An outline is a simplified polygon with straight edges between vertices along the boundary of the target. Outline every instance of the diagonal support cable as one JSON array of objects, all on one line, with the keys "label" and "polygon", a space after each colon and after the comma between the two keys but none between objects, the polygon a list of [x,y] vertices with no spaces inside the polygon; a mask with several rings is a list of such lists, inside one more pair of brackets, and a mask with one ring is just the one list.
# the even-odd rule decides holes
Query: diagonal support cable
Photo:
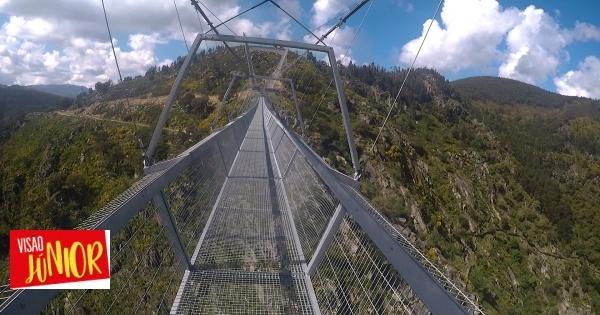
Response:
[{"label": "diagonal support cable", "polygon": [[[200,7],[197,0],[192,0],[191,2],[192,4],[195,8],[197,12],[199,12],[208,24],[213,32],[215,32],[215,34],[220,35],[220,34],[217,29],[213,24],[208,17]],[[236,54],[234,50],[226,43],[228,42],[223,41],[223,43],[226,47],[234,56],[234,57],[240,61],[244,60]]]},{"label": "diagonal support cable", "polygon": [[297,23],[305,30],[308,32],[317,39],[317,44],[320,42],[322,44],[326,46],[327,46],[325,43],[310,30],[306,27],[299,21],[290,14],[285,10],[278,5],[275,1],[271,0],[269,0],[269,1]]},{"label": "diagonal support cable", "polygon": [[330,34],[338,28],[344,23],[346,22],[348,18],[349,18],[367,3],[370,0],[363,0],[343,17],[332,27],[324,34],[320,37],[319,41],[323,41]]}]

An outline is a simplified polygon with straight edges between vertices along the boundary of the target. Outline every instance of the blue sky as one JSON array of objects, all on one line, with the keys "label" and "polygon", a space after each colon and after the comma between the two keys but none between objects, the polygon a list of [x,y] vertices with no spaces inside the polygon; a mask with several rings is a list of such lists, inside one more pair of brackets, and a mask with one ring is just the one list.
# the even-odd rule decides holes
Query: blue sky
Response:
[{"label": "blue sky", "polygon": [[[540,86],[548,90],[565,94],[600,98],[600,16],[600,5],[594,1],[576,0],[444,0],[415,66],[434,68],[451,80],[477,75],[486,75],[508,77]],[[99,0],[56,0],[51,3],[32,0],[0,0],[0,84],[23,84],[68,83],[92,86],[95,82],[118,78]],[[328,41],[336,50],[337,55],[345,63],[351,60],[358,64],[374,63],[384,67],[407,67],[413,58],[439,1],[393,0],[374,0],[364,6]],[[149,66],[168,63],[186,52],[172,0],[104,0],[117,48],[117,55],[124,75],[143,74]],[[309,40],[301,27],[268,4],[227,24],[238,34],[276,38]],[[360,2],[355,0],[322,0],[312,1],[280,0],[276,2],[311,29],[333,18],[333,22],[316,31],[319,35],[336,21],[336,17]],[[232,16],[259,2],[240,0],[205,0],[201,2],[222,19]],[[206,23],[201,24],[188,0],[176,0],[187,40],[191,42],[201,26],[207,31]],[[220,32],[229,33],[228,29],[222,28]],[[352,41],[347,56],[343,57]]]}]

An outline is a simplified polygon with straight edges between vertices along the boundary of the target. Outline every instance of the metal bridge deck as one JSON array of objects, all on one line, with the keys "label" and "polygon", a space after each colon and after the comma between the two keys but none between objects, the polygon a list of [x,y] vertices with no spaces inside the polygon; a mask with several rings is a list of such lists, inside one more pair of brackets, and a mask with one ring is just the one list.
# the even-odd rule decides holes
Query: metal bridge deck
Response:
[{"label": "metal bridge deck", "polygon": [[206,232],[202,235],[192,258],[194,270],[186,272],[172,309],[171,314],[313,314],[299,255],[293,241],[287,206],[275,158],[268,141],[268,136],[264,129],[262,106],[259,106],[252,121],[210,216]]}]

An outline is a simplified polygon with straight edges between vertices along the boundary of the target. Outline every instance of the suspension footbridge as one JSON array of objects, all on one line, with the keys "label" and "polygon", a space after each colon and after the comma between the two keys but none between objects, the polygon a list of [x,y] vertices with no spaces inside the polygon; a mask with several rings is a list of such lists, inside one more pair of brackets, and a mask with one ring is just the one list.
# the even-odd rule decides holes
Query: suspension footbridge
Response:
[{"label": "suspension footbridge", "polygon": [[[332,47],[252,37],[215,34],[199,34],[194,41],[173,85],[146,153],[145,176],[78,226],[77,229],[105,229],[111,231],[111,290],[60,291],[56,290],[11,290],[4,286],[0,311],[7,314],[47,313],[86,314],[385,314],[484,314],[475,302],[456,285],[392,224],[360,194],[358,176],[360,168],[341,79]],[[153,155],[169,114],[200,44],[207,41],[223,42],[244,47],[246,67],[241,74],[234,75],[221,105],[225,104],[236,79],[248,79],[249,98],[244,102],[238,116],[174,158],[154,163]],[[349,177],[333,169],[307,145],[302,135],[304,126],[294,88],[294,78],[284,78],[288,50],[322,52],[329,61],[327,68],[334,84],[355,174]],[[275,81],[287,83],[300,123],[300,135],[283,123],[277,113],[278,101],[271,97]],[[251,51],[275,52],[279,59],[272,75],[255,74]],[[128,294],[134,287],[144,294]]]}]

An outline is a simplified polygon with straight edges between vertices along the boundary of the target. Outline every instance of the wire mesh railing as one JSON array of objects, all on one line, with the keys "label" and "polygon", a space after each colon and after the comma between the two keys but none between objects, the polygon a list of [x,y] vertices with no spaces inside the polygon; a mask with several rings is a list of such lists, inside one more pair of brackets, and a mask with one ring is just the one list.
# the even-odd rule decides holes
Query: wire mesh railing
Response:
[{"label": "wire mesh railing", "polygon": [[[311,278],[317,300],[322,314],[431,314],[430,310],[397,270],[392,265],[352,216],[346,213],[333,239],[315,273]],[[283,126],[270,112],[265,112],[265,120],[286,192],[295,227],[298,232],[303,253],[307,262],[313,258],[317,245],[326,232],[326,228],[340,201],[321,179],[318,172],[312,167],[306,157],[301,154]],[[451,281],[389,222],[354,189],[342,184],[357,204],[366,210],[378,222],[382,229],[395,237],[398,242],[438,280],[446,291],[470,314],[483,314],[480,308]]]},{"label": "wire mesh railing", "polygon": [[355,190],[348,187],[347,189],[356,201],[362,204],[376,220],[380,223],[382,227],[395,237],[398,242],[417,260],[421,263],[428,272],[433,275],[448,292],[463,306],[472,314],[483,314],[483,312],[471,298],[470,298],[452,281],[424,254],[399,231],[392,224],[359,193]]},{"label": "wire mesh railing", "polygon": [[379,250],[370,240],[354,220],[346,214],[332,244],[326,253],[324,259],[313,278],[313,282],[319,302],[323,314],[429,314],[429,310],[400,275],[387,261]]},{"label": "wire mesh railing", "polygon": [[[393,268],[389,266],[383,256],[349,215],[346,215],[315,275],[311,279],[322,315],[324,314],[428,314],[428,310]],[[277,123],[270,123],[269,128],[275,152],[288,196],[290,210],[293,216],[306,261],[310,261],[339,202],[336,198],[320,179],[318,175],[301,154],[293,153],[297,150],[290,140]],[[272,119],[267,113],[267,123]]]},{"label": "wire mesh railing", "polygon": [[192,259],[194,269],[185,274],[171,312],[177,314],[206,314],[210,313],[243,314],[313,314],[300,258],[295,250],[289,220],[281,205],[285,204],[283,188],[271,163],[270,151],[267,147],[260,106],[247,130],[228,175],[223,184]]},{"label": "wire mesh railing", "polygon": [[197,244],[225,178],[227,171],[223,163],[223,159],[219,150],[219,144],[215,144],[206,156],[193,163],[182,173],[165,188],[166,198],[169,205],[184,247],[189,258],[192,257]]},{"label": "wire mesh railing", "polygon": [[76,229],[111,229],[111,290],[46,290],[44,294],[33,290],[10,290],[8,286],[0,287],[3,295],[0,311],[52,314],[165,314],[169,313],[183,274],[183,269],[168,228],[171,223],[161,214],[160,203],[156,204],[151,201],[154,196],[167,195],[166,205],[170,208],[178,235],[185,241],[188,257],[193,253],[203,226],[227,174],[232,165],[253,113],[252,109],[247,115],[243,116],[184,152],[176,158],[147,168],[147,175],[100,209],[79,225]]},{"label": "wire mesh railing", "polygon": [[156,214],[156,207],[150,202],[121,229],[111,237],[111,290],[64,290],[47,305],[41,314],[168,314],[172,302],[177,291],[178,281],[183,273],[178,264],[165,234],[160,217]]}]

